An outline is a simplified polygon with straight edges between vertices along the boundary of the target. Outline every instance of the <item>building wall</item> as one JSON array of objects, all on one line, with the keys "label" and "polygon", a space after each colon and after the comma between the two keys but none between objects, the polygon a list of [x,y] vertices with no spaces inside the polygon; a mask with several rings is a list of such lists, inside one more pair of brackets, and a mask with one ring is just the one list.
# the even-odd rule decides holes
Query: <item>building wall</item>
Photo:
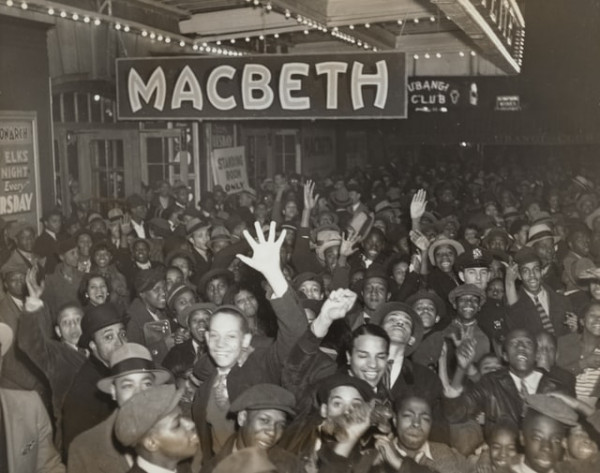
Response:
[{"label": "building wall", "polygon": [[40,182],[43,206],[52,206],[55,200],[52,139],[51,130],[51,98],[46,33],[47,25],[31,21],[0,15],[0,111],[37,111]]}]

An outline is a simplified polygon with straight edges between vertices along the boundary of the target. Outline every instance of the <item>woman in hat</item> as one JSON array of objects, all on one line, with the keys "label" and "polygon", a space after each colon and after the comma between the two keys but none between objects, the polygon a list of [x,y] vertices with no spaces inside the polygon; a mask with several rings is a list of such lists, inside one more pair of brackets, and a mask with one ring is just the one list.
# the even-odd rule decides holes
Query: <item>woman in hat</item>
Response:
[{"label": "woman in hat", "polygon": [[126,311],[131,301],[131,297],[128,284],[124,275],[117,268],[113,261],[115,256],[114,249],[107,241],[101,241],[94,245],[90,252],[92,264],[91,267],[91,272],[102,275],[107,281],[111,289],[111,300],[123,314]]}]

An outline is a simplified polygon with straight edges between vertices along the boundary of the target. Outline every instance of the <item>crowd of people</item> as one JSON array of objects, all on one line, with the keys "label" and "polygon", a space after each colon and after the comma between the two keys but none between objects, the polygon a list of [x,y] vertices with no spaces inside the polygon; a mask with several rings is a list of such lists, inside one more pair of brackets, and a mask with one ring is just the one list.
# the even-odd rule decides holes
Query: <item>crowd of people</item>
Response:
[{"label": "crowd of people", "polygon": [[404,169],[393,164],[318,179],[278,174],[251,188],[228,195],[219,185],[195,199],[186,185],[158,182],[147,195],[134,194],[98,213],[90,196],[75,194],[68,217],[59,207],[45,210],[42,232],[22,220],[0,220],[0,472],[124,473],[128,472],[277,473],[399,472],[406,473],[590,473],[600,471],[600,220],[600,187],[586,170],[540,168],[517,162],[488,169],[462,160]]}]

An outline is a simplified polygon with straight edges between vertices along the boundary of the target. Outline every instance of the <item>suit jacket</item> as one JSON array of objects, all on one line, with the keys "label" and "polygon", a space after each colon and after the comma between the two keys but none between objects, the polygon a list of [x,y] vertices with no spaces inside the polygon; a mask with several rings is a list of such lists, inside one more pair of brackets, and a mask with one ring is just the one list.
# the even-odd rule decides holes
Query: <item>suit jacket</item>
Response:
[{"label": "suit jacket", "polygon": [[[528,330],[532,335],[536,336],[543,331],[543,326],[541,320],[534,303],[530,297],[526,294],[522,287],[518,294],[518,301],[508,308],[506,319],[507,330],[509,331],[517,328]],[[549,316],[555,331],[555,336],[558,337],[570,333],[564,323],[566,312],[572,312],[572,308],[567,298],[556,292],[544,283],[544,287],[548,295],[549,307]]]},{"label": "suit jacket", "polygon": [[114,403],[108,395],[98,390],[96,385],[99,380],[110,375],[109,368],[92,355],[82,366],[75,376],[74,380],[67,393],[63,405],[63,450],[67,451],[72,440],[81,433],[93,427],[110,416],[114,409]]},{"label": "suit jacket", "polygon": [[34,253],[46,258],[46,260],[44,268],[47,274],[52,274],[60,261],[57,254],[58,252],[58,240],[55,240],[49,233],[44,230],[36,239],[34,245]]},{"label": "suit jacket", "polygon": [[[452,423],[459,423],[471,419],[480,412],[485,412],[486,426],[490,427],[502,419],[507,419],[519,426],[524,407],[524,404],[519,392],[507,368],[503,368],[497,371],[485,375],[475,384],[466,390],[457,398],[446,398],[443,402],[444,412],[448,420]],[[554,391],[561,391],[573,396],[574,392],[570,391],[548,375],[544,374],[541,379],[536,393],[542,394]]]},{"label": "suit jacket", "polygon": [[0,389],[0,401],[2,408],[2,418],[4,423],[6,435],[8,473],[65,473],[65,468],[52,442],[52,429],[49,417],[38,395],[34,392],[4,389]]},{"label": "suit jacket", "polygon": [[75,473],[126,473],[130,468],[125,456],[126,450],[120,446],[114,435],[114,426],[117,414],[117,409],[110,416],[99,424],[77,436],[70,445],[68,458],[67,471]]},{"label": "suit jacket", "polygon": [[[148,341],[145,336],[144,327],[147,323],[155,321],[150,314],[142,300],[138,296],[132,303],[129,308],[128,313],[129,320],[127,324],[127,338],[129,342],[138,343],[146,346],[151,353],[156,364],[161,364],[168,353],[169,349],[164,339],[153,342]],[[165,318],[164,320],[169,320]]]},{"label": "suit jacket", "polygon": [[[288,288],[284,295],[280,298],[270,300],[278,319],[278,334],[275,343],[256,348],[247,358],[243,366],[235,365],[227,375],[227,387],[229,399],[233,400],[249,387],[262,383],[280,384],[283,365],[290,351],[307,326],[306,318],[296,299],[292,289]],[[210,460],[214,455],[212,443],[212,435],[211,426],[207,421],[207,407],[212,387],[218,374],[216,368],[196,391],[192,407],[192,417],[195,423],[205,461]]]}]

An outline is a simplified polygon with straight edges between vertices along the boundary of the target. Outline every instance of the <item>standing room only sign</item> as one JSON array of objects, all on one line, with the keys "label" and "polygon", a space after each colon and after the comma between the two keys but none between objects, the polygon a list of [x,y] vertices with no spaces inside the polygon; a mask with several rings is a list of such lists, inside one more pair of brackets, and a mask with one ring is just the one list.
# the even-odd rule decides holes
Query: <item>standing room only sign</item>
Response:
[{"label": "standing room only sign", "polygon": [[406,118],[406,77],[405,54],[398,52],[365,52],[322,55],[270,55],[229,58],[211,57],[117,59],[117,86],[118,118],[122,120],[249,119],[261,119]]}]

